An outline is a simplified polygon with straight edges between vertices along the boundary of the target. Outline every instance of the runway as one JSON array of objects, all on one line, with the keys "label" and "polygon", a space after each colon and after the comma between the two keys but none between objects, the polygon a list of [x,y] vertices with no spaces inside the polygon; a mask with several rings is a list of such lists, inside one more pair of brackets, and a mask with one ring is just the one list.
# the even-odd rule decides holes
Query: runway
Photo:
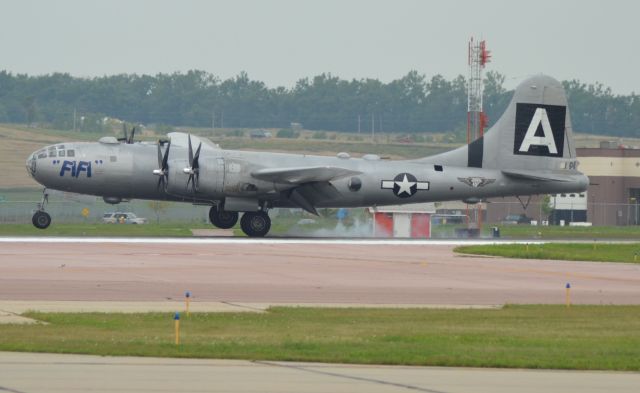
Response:
[{"label": "runway", "polygon": [[[0,313],[5,312],[10,319],[30,308],[45,311],[172,311],[182,304],[186,289],[193,294],[192,311],[239,311],[262,312],[271,305],[422,307],[493,307],[507,303],[565,303],[565,283],[571,282],[573,303],[606,304],[640,304],[640,266],[629,264],[522,260],[457,255],[452,251],[458,241],[405,241],[270,239],[174,239],[0,238]],[[162,391],[247,393],[252,392],[401,392],[408,391],[437,393],[476,392],[635,392],[640,384],[640,373],[579,372],[384,366],[178,359],[130,358],[0,352],[0,392],[27,393],[82,391],[107,392],[133,392]]]},{"label": "runway", "polygon": [[22,393],[111,392],[159,392],[300,393],[343,393],[361,392],[376,393],[415,392],[438,393],[484,393],[545,392],[580,393],[614,391],[620,393],[635,393],[640,385],[640,374],[635,373],[455,368],[324,364],[283,362],[251,362],[247,361],[106,357],[79,355],[35,354],[0,352],[0,392]]},{"label": "runway", "polygon": [[412,241],[269,239],[151,239],[23,238],[1,238],[0,246],[0,300],[45,301],[180,301],[187,290],[192,292],[194,302],[254,303],[267,304],[353,304],[498,305],[508,303],[565,303],[565,283],[571,283],[573,304],[640,304],[640,266],[632,264],[523,260],[454,255],[452,248],[460,242]]}]

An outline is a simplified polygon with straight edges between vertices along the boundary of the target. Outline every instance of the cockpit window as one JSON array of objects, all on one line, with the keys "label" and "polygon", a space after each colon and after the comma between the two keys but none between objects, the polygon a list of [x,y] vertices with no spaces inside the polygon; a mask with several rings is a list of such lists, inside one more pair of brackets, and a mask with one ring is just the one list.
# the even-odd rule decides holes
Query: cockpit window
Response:
[{"label": "cockpit window", "polygon": [[74,157],[75,155],[75,151],[71,149],[70,149],[68,150],[67,151],[67,157]]},{"label": "cockpit window", "polygon": [[61,157],[65,157],[65,150],[59,150],[58,152],[58,156]]},{"label": "cockpit window", "polygon": [[50,150],[48,154],[49,157],[56,157],[56,150]]},{"label": "cockpit window", "polygon": [[37,156],[39,159],[46,158],[47,156],[46,152],[45,151],[42,151],[38,152]]}]

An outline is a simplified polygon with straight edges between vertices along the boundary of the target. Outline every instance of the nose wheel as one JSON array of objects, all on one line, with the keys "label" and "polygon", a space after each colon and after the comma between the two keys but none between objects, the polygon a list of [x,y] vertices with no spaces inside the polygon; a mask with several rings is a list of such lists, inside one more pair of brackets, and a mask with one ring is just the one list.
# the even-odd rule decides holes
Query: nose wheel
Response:
[{"label": "nose wheel", "polygon": [[49,214],[47,212],[43,211],[38,211],[33,215],[32,220],[32,222],[35,227],[39,229],[46,229],[51,223],[51,218]]},{"label": "nose wheel", "polygon": [[264,237],[269,231],[271,226],[271,222],[270,218],[266,212],[262,211],[256,212],[245,212],[241,219],[241,227],[243,231],[247,236],[252,237]]},{"label": "nose wheel", "polygon": [[32,223],[36,228],[40,229],[44,229],[48,228],[51,223],[51,217],[48,213],[44,211],[45,207],[48,202],[48,194],[45,187],[43,191],[42,201],[38,204],[37,209],[32,218]]}]

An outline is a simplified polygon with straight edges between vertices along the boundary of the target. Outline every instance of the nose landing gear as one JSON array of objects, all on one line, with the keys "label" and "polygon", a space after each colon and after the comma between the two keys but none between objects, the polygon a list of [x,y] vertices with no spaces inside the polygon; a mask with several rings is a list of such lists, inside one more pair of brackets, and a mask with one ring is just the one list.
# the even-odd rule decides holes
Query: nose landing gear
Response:
[{"label": "nose landing gear", "polygon": [[37,209],[32,218],[32,223],[36,228],[41,229],[46,229],[51,223],[51,218],[49,214],[44,210],[46,205],[48,202],[48,194],[45,187],[43,191],[43,196],[41,202],[38,204]]}]

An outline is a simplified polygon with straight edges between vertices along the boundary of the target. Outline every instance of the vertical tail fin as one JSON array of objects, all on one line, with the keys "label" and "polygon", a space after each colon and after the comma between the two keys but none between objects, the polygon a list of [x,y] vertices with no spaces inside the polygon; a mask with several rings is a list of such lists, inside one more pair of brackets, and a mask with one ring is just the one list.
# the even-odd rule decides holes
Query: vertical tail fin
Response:
[{"label": "vertical tail fin", "polygon": [[566,162],[575,158],[575,148],[573,143],[572,128],[564,88],[560,82],[548,76],[538,75],[525,80],[517,87],[510,103],[502,116],[481,138],[456,150],[425,159],[429,161],[450,165],[495,169],[549,170],[566,168]]}]

